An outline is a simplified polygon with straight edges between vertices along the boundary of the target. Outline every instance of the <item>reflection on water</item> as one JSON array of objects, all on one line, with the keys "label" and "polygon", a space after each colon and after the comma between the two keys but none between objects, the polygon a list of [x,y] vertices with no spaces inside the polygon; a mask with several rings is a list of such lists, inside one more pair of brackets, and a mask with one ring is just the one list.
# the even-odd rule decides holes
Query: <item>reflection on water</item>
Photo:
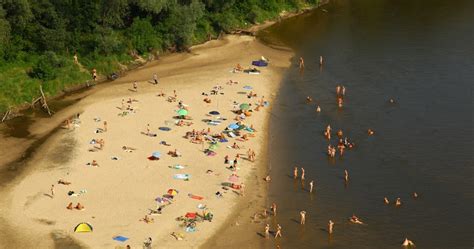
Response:
[{"label": "reflection on water", "polygon": [[[296,67],[291,69],[273,110],[276,114],[271,125],[270,156],[272,182],[269,199],[279,204],[279,215],[271,224],[274,228],[278,222],[282,225],[284,238],[277,242],[284,248],[399,248],[405,236],[411,239],[421,248],[472,248],[472,169],[472,83],[474,79],[472,68],[473,42],[474,4],[470,1],[457,1],[455,6],[446,1],[371,0],[335,1],[325,7],[327,12],[319,10],[281,23],[261,34],[265,41],[278,41],[294,48],[305,60],[306,68],[302,74]],[[326,156],[328,142],[322,133],[329,123],[335,132],[340,129],[357,144],[354,149],[346,152],[344,156],[330,159]],[[347,90],[343,109],[337,107],[335,88],[338,84],[346,86]],[[304,167],[306,171],[306,182],[292,179],[293,166]],[[399,196],[402,201],[402,207],[387,206],[382,202],[385,195],[393,202]],[[348,219],[354,213],[369,225],[350,225]],[[298,224],[300,210],[307,210],[307,223],[304,227]],[[334,233],[330,238],[325,230],[329,219],[335,222]],[[308,193],[308,182],[315,179],[315,194]],[[344,169],[348,170],[350,177],[349,184],[343,184]],[[315,100],[312,104],[307,104],[304,99],[309,95]],[[319,68],[319,55],[326,59],[323,67]],[[374,136],[366,136],[369,128],[376,130]],[[321,106],[323,112],[315,113],[316,104]],[[267,247],[274,247],[275,240],[266,242]],[[418,199],[412,199],[412,192],[420,193]],[[387,103],[390,98],[396,100],[394,104]],[[331,143],[336,146],[337,142],[333,137]]]}]

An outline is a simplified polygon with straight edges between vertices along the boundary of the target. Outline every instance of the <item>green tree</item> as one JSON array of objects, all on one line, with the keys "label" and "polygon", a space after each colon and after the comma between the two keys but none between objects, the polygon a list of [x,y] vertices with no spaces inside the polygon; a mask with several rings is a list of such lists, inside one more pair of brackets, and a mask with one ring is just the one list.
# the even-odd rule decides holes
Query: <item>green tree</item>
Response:
[{"label": "green tree", "polygon": [[161,46],[161,42],[154,29],[151,23],[149,18],[147,19],[141,19],[138,17],[134,19],[133,23],[129,29],[127,33],[128,36],[134,49],[136,49],[139,53],[143,53],[155,48],[159,48]]}]

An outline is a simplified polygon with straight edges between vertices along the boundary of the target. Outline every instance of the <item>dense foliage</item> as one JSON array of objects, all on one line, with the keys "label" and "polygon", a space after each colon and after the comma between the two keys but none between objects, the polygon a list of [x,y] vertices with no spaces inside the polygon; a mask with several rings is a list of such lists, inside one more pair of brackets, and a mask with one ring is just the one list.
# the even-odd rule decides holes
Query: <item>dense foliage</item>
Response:
[{"label": "dense foliage", "polygon": [[[9,107],[29,101],[36,95],[40,83],[49,94],[55,94],[64,87],[89,79],[89,70],[96,67],[100,74],[107,74],[117,69],[119,63],[126,63],[131,60],[130,54],[145,54],[167,50],[184,50],[190,45],[204,41],[210,37],[214,37],[222,31],[226,32],[238,27],[244,27],[268,19],[275,18],[282,10],[295,10],[306,5],[316,4],[317,0],[0,0],[0,111],[5,111]],[[72,56],[76,52],[83,68],[73,63]]]}]

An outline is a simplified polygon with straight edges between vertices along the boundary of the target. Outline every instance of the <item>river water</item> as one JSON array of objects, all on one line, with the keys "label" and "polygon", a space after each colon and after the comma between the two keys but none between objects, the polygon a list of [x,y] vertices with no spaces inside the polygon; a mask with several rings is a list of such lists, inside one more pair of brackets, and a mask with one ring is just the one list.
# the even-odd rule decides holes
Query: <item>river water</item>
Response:
[{"label": "river water", "polygon": [[[472,87],[474,80],[474,1],[408,0],[338,0],[310,13],[286,20],[261,33],[262,40],[273,44],[290,46],[305,59],[304,73],[298,70],[296,64],[289,71],[274,107],[270,128],[269,162],[271,181],[268,201],[278,203],[278,216],[269,221],[273,229],[278,222],[283,228],[283,239],[271,239],[264,243],[264,247],[273,248],[277,244],[284,248],[399,248],[405,237],[414,241],[418,248],[473,248],[473,145],[472,126],[473,108]],[[329,123],[334,130],[342,129],[346,135],[357,144],[355,148],[332,160],[326,155],[327,142],[322,133]],[[343,109],[337,108],[335,88],[339,83],[347,88]],[[293,169],[295,165],[306,169],[305,190],[300,180],[292,180]],[[368,225],[350,225],[347,220],[354,213]],[[403,206],[383,205],[384,195],[391,201],[400,196]],[[303,227],[299,223],[299,213],[302,209],[307,212],[307,223]],[[325,230],[329,219],[335,222],[334,233],[331,237]],[[315,193],[311,194],[307,190],[309,180],[315,180]],[[343,179],[344,169],[349,170],[350,182],[345,186]],[[318,67],[320,54],[326,59],[323,68]],[[323,112],[316,114],[315,110],[316,103],[321,106]],[[311,96],[314,101],[311,105],[305,102],[306,96]],[[376,131],[374,136],[367,136],[368,127]],[[416,200],[411,196],[415,191],[420,195]],[[388,102],[389,98],[396,100],[395,105]],[[334,137],[329,143],[336,144]]]}]

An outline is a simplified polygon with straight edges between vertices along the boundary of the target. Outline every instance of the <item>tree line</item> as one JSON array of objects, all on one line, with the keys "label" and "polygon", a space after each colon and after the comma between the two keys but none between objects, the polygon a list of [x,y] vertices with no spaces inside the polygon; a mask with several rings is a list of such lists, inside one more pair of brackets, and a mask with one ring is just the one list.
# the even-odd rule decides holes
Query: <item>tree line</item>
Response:
[{"label": "tree line", "polygon": [[185,50],[190,46],[216,36],[221,32],[227,32],[238,27],[243,27],[269,19],[275,18],[282,10],[296,10],[304,6],[316,4],[319,0],[0,0],[0,112],[9,107],[29,100],[40,81],[48,94],[55,94],[63,88],[90,76],[71,61],[72,55],[77,53],[83,66],[89,70],[95,67],[100,74],[108,74],[117,69],[118,63],[124,63],[131,60],[131,54],[145,55],[159,51],[171,50],[176,51]]}]

